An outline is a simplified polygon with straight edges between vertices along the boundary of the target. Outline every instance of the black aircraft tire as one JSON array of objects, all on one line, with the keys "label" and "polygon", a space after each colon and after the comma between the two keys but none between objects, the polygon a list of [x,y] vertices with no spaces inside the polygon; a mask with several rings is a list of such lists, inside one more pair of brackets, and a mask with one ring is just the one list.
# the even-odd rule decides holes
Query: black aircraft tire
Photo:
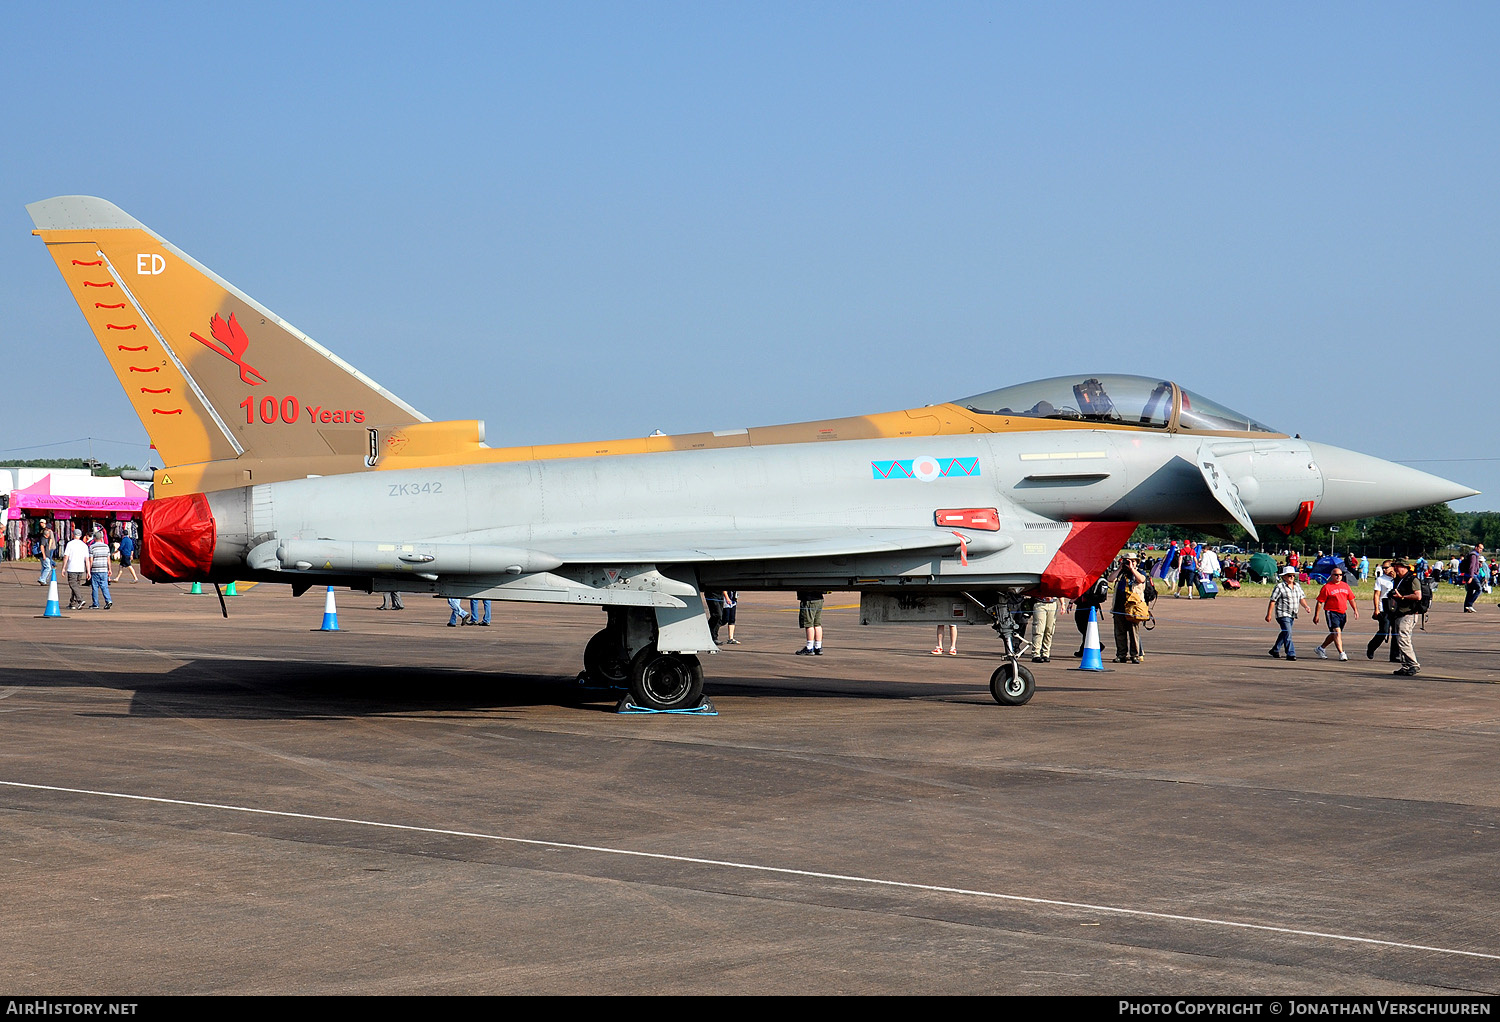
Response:
[{"label": "black aircraft tire", "polygon": [[1031,699],[1035,691],[1035,683],[1033,674],[1028,668],[1019,664],[1007,661],[994,671],[990,680],[990,689],[993,697],[999,705],[1014,706],[1023,705]]},{"label": "black aircraft tire", "polygon": [[701,664],[697,656],[692,654],[660,653],[653,644],[639,651],[631,662],[630,677],[630,692],[632,701],[644,708],[659,710],[679,710],[697,707],[702,701],[704,678]]},{"label": "black aircraft tire", "polygon": [[617,635],[609,629],[602,629],[590,638],[585,648],[583,656],[585,673],[590,683],[616,688],[627,688],[631,680],[631,659]]}]

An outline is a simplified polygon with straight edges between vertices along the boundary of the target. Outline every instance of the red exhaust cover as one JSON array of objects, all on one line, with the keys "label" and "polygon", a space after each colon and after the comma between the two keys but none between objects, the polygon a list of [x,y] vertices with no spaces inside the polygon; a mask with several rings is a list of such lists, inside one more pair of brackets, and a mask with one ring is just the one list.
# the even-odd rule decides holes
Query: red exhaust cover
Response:
[{"label": "red exhaust cover", "polygon": [[142,538],[140,561],[143,575],[156,582],[207,581],[216,542],[216,525],[204,493],[196,493],[146,501],[143,507]]},{"label": "red exhaust cover", "polygon": [[1075,599],[1089,589],[1106,569],[1134,531],[1138,523],[1130,522],[1072,522],[1069,534],[1042,574],[1040,583],[1033,592],[1039,595]]}]

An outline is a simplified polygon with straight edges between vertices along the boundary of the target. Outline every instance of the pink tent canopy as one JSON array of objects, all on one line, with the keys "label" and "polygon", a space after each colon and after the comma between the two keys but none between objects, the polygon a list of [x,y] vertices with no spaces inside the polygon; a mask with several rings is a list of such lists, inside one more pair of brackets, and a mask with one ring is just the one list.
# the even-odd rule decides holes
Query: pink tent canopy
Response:
[{"label": "pink tent canopy", "polygon": [[114,477],[60,477],[54,483],[54,476],[50,474],[28,487],[12,491],[9,517],[18,518],[29,512],[50,511],[97,512],[139,512],[148,496],[146,489],[130,481]]}]

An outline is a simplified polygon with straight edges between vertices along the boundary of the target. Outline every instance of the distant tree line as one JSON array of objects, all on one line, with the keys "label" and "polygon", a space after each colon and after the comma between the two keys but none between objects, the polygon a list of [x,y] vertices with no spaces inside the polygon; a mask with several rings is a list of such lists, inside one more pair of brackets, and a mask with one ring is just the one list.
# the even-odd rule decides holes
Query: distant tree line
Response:
[{"label": "distant tree line", "polygon": [[1301,534],[1289,537],[1273,526],[1260,527],[1261,541],[1255,541],[1238,524],[1208,531],[1196,526],[1140,525],[1130,541],[1161,546],[1171,539],[1194,539],[1216,544],[1231,543],[1252,551],[1293,549],[1303,553],[1335,551],[1373,557],[1435,555],[1483,543],[1489,551],[1500,547],[1500,512],[1455,512],[1446,504],[1437,504],[1405,512],[1326,525],[1310,526]]},{"label": "distant tree line", "polygon": [[74,458],[70,459],[35,459],[20,461],[7,461],[0,467],[9,468],[46,468],[69,469],[88,469],[92,467],[92,474],[99,476],[119,476],[122,471],[133,468],[133,466],[113,466],[96,460]]}]

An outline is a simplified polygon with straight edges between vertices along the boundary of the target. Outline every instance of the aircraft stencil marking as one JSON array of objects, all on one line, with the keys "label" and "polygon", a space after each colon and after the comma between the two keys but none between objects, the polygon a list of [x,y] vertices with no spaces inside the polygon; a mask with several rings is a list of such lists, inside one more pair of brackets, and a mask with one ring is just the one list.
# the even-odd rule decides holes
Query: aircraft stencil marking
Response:
[{"label": "aircraft stencil marking", "polygon": [[389,489],[389,496],[415,496],[437,494],[442,492],[443,482],[428,482],[426,483],[390,484]]},{"label": "aircraft stencil marking", "polygon": [[1108,455],[1103,451],[1082,451],[1070,452],[1023,453],[1019,456],[1021,461],[1053,460],[1105,459]]}]

